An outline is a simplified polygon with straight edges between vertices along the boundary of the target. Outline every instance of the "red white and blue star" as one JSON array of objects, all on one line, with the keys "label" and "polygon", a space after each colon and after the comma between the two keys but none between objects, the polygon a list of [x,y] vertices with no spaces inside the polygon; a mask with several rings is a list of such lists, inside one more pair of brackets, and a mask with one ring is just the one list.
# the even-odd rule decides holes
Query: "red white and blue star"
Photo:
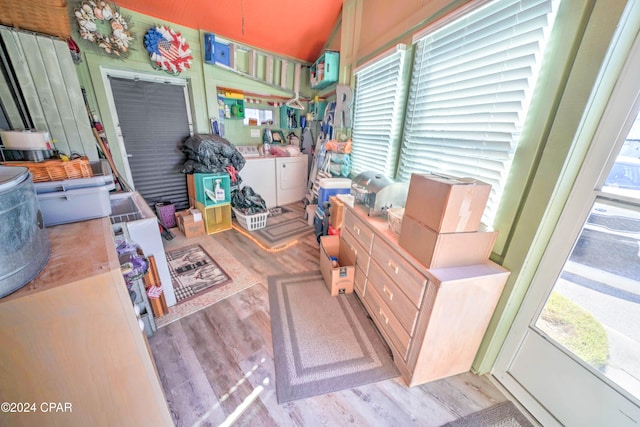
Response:
[{"label": "red white and blue star", "polygon": [[148,30],[144,37],[144,45],[146,49],[150,54],[150,58],[155,67],[163,70],[171,74],[178,74],[190,68],[193,58],[188,44],[182,35],[164,26],[157,26]]}]

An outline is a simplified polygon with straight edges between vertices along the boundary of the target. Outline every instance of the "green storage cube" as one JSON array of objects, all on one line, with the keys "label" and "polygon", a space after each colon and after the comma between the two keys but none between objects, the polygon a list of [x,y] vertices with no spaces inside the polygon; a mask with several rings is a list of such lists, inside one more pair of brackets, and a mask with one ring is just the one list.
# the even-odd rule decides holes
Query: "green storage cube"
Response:
[{"label": "green storage cube", "polygon": [[227,174],[217,174],[195,173],[194,176],[196,200],[207,207],[221,205],[230,203],[230,176]]}]

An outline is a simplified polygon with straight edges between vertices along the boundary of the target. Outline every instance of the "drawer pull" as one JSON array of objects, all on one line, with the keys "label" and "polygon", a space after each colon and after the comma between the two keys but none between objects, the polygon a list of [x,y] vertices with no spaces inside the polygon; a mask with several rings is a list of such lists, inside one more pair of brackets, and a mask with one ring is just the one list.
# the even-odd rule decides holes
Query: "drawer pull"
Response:
[{"label": "drawer pull", "polygon": [[399,270],[399,267],[394,263],[390,260],[388,260],[388,264],[387,262],[388,267],[392,269],[395,273],[396,274],[398,274]]},{"label": "drawer pull", "polygon": [[386,316],[382,310],[383,309],[379,309],[379,314],[383,319],[385,324],[388,324],[389,320],[387,316]]},{"label": "drawer pull", "polygon": [[355,246],[350,246],[351,252],[352,250],[357,258],[357,248],[353,247]]},{"label": "drawer pull", "polygon": [[360,229],[357,225],[353,225],[353,229],[355,233],[359,235],[360,233]]},{"label": "drawer pull", "polygon": [[393,299],[393,294],[386,286],[384,287],[383,288],[383,292],[388,295],[389,301],[392,301]]}]

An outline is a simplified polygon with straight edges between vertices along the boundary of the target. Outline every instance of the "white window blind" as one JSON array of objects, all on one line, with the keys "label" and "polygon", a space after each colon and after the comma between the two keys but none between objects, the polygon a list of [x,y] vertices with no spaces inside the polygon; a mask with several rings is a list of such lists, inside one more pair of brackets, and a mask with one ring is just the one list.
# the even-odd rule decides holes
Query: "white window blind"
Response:
[{"label": "white window blind", "polygon": [[444,173],[461,177],[475,177],[492,185],[492,191],[483,221],[490,225],[493,221],[523,124],[540,63],[545,40],[551,26],[555,8],[552,0],[502,0],[492,2],[437,30],[418,41],[411,82],[398,175],[399,181],[409,181],[411,173]]},{"label": "white window blind", "polygon": [[355,104],[352,139],[353,143],[352,152],[352,172],[356,174],[365,171],[373,170],[393,179],[396,172],[406,100],[408,72],[410,67],[406,66],[406,55],[405,46],[401,45],[392,54],[357,72],[356,77]]}]

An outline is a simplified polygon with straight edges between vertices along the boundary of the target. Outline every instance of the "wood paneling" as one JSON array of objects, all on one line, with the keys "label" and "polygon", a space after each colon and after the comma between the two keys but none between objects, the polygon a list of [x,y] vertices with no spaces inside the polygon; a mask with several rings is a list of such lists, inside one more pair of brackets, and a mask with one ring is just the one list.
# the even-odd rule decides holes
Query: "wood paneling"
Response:
[{"label": "wood paneling", "polygon": [[5,44],[7,53],[13,67],[28,110],[36,130],[49,132],[58,150],[67,154],[74,152],[87,156],[94,161],[98,158],[94,137],[92,133],[77,74],[66,42],[48,37],[9,29],[0,26],[0,35]]}]

